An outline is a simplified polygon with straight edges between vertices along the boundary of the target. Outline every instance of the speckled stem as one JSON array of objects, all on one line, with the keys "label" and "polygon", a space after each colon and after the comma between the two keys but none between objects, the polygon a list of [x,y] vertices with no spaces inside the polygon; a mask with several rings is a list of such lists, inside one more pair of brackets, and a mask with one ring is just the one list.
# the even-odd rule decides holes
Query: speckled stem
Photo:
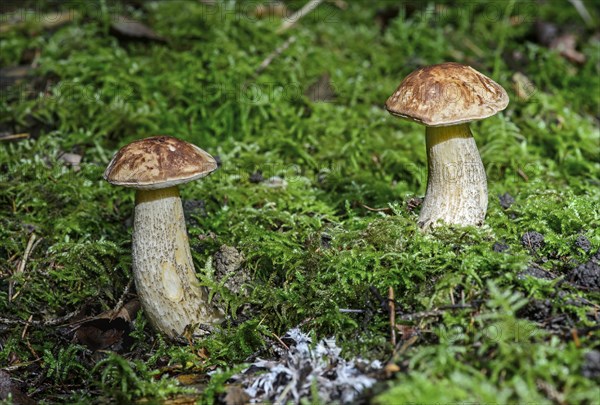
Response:
[{"label": "speckled stem", "polygon": [[190,251],[181,201],[177,186],[155,190],[137,190],[136,197],[132,251],[133,255],[133,273],[137,291],[144,311],[150,322],[156,329],[170,337],[182,334],[186,326],[201,323],[211,323],[219,320],[221,314],[207,303],[208,293],[205,288],[199,288]]},{"label": "speckled stem", "polygon": [[426,144],[428,160],[428,180],[426,193],[419,219],[419,224],[424,230],[438,225],[438,221],[442,221],[448,224],[469,225],[480,225],[484,222],[488,201],[486,173],[475,142],[467,123],[453,126],[437,127],[426,127]]}]

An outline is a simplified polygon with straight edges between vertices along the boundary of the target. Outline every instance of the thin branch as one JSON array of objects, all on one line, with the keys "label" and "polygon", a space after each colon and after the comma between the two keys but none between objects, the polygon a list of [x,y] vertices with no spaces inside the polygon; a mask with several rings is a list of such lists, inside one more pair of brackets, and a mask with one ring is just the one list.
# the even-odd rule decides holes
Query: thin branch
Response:
[{"label": "thin branch", "polygon": [[376,212],[384,212],[389,211],[392,209],[388,207],[384,208],[373,208],[361,203],[361,206],[369,211]]},{"label": "thin branch", "polygon": [[278,342],[281,345],[288,351],[289,351],[289,347],[274,333],[272,333],[272,335]]},{"label": "thin branch", "polygon": [[392,346],[395,347],[396,345],[396,332],[395,309],[395,303],[394,292],[393,287],[390,286],[388,292],[389,317],[391,337],[390,336]]},{"label": "thin branch", "polygon": [[264,59],[255,71],[254,76],[256,76],[263,72],[273,61],[276,57],[280,56],[283,52],[289,48],[291,44],[295,42],[296,38],[295,36],[291,36],[280,46],[276,49]]},{"label": "thin branch", "polygon": [[311,12],[323,2],[323,0],[311,0],[302,7],[302,8],[295,13],[284,21],[277,31],[278,35],[282,33],[293,27],[300,19],[307,15]]},{"label": "thin branch", "polygon": [[589,13],[582,0],[570,0],[569,1],[576,9],[579,14],[586,24],[587,25],[589,26],[593,25],[593,19]]},{"label": "thin branch", "polygon": [[130,289],[132,285],[133,279],[130,279],[123,292],[119,300],[115,306],[113,310],[113,314],[110,320],[113,321],[117,316],[124,305],[125,298],[129,292]]}]

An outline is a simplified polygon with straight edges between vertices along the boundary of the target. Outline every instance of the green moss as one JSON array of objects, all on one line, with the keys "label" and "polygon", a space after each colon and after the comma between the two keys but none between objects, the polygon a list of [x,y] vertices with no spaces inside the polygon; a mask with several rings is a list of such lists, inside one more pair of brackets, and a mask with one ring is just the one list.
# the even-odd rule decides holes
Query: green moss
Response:
[{"label": "green moss", "polygon": [[[40,391],[30,390],[36,400],[84,402],[95,396],[128,402],[142,397],[153,400],[188,392],[162,371],[164,366],[201,374],[218,368],[200,400],[211,403],[225,388],[225,380],[255,354],[272,355],[271,338],[297,325],[319,337],[335,335],[349,358],[356,355],[398,363],[403,371],[377,389],[379,403],[471,401],[486,402],[550,402],[554,393],[573,402],[593,401],[594,385],[580,373],[585,352],[596,348],[598,292],[573,284],[572,270],[600,249],[600,145],[597,110],[600,100],[599,42],[592,35],[597,26],[579,29],[579,47],[587,62],[577,66],[535,41],[534,24],[538,18],[560,23],[580,20],[574,8],[548,2],[530,8],[531,2],[471,3],[464,9],[451,2],[406,6],[383,29],[375,21],[378,8],[364,2],[349,2],[345,11],[326,1],[287,34],[277,35],[278,19],[255,20],[246,7],[231,9],[233,2],[212,7],[193,1],[148,2],[136,7],[102,1],[69,5],[79,13],[73,22],[48,32],[35,22],[0,33],[1,64],[14,66],[28,48],[40,49],[32,78],[6,89],[0,100],[0,132],[31,133],[31,140],[0,143],[0,312],[11,322],[0,329],[0,362],[20,365],[21,379],[31,383],[42,372],[50,382]],[[184,200],[203,200],[205,212],[191,212],[188,228],[199,280],[219,294],[232,316],[212,334],[187,346],[162,340],[147,326],[141,313],[136,320],[132,351],[120,354],[92,353],[70,343],[71,336],[61,327],[42,324],[80,309],[93,316],[115,306],[130,278],[130,232],[133,192],[108,185],[100,177],[113,152],[131,140],[158,134],[173,135],[194,143],[220,158],[222,165],[214,175],[181,188]],[[507,88],[512,101],[506,111],[471,125],[488,174],[490,199],[484,228],[442,228],[425,235],[416,226],[419,207],[409,209],[408,199],[424,195],[427,179],[424,128],[392,117],[381,106],[405,75],[419,66],[449,60],[469,63]],[[211,276],[209,258],[225,243],[244,253],[250,285],[248,296],[230,293]],[[132,15],[169,40],[165,43],[119,39],[109,33],[108,12]],[[386,299],[389,286],[395,289],[402,344],[414,333],[419,337],[400,353],[391,347]],[[336,95],[330,102],[313,102],[303,93],[326,72]],[[517,69],[536,85],[529,101],[516,98],[511,79]],[[257,76],[256,68],[292,34],[296,41]],[[532,253],[521,244],[522,235],[530,230],[543,234],[545,243]],[[282,177],[288,186],[275,188],[249,180],[259,170],[265,178]],[[535,264],[556,276],[552,281],[527,276],[526,269]],[[64,151],[82,155],[81,169],[76,172],[61,159]],[[542,301],[548,312],[546,319],[532,319],[530,306]],[[497,196],[508,192],[516,199],[512,207],[502,208]],[[15,272],[30,240],[34,244],[21,274]],[[575,244],[582,235],[591,243],[588,251]],[[491,329],[506,331],[502,338],[489,338]],[[24,320],[36,320],[22,339]],[[519,329],[528,332],[522,339],[514,339]],[[495,243],[506,244],[507,250],[494,249]],[[575,343],[571,330],[582,332]],[[50,3],[37,11],[52,10]]]}]

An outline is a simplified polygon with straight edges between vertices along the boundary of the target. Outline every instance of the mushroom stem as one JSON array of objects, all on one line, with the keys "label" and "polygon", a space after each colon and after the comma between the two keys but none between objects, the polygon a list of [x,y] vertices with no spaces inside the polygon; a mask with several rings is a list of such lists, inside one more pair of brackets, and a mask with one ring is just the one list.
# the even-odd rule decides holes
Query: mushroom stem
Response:
[{"label": "mushroom stem", "polygon": [[435,226],[439,220],[449,224],[474,225],[482,225],[486,213],[488,201],[486,173],[474,139],[467,123],[457,125],[426,128],[426,145],[428,161],[428,176],[427,189],[419,219],[419,225],[424,229]]},{"label": "mushroom stem", "polygon": [[179,191],[177,186],[153,190],[137,190],[136,195],[132,251],[133,255],[133,274],[138,294],[145,312],[152,325],[167,336],[173,337],[183,333],[186,326],[201,323],[211,323],[219,320],[221,313],[217,310],[208,306],[208,292],[198,285],[190,250]]}]

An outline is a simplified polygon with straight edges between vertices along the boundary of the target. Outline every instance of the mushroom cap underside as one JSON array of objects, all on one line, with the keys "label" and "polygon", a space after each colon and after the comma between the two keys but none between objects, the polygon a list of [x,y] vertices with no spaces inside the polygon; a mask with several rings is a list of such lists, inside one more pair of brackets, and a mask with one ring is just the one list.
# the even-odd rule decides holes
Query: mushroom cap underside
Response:
[{"label": "mushroom cap underside", "polygon": [[394,93],[386,100],[386,108],[391,114],[429,126],[443,126],[460,124],[489,117],[505,109],[509,101],[508,95],[504,88],[494,81],[469,66],[451,62],[419,68],[405,78]]},{"label": "mushroom cap underside", "polygon": [[217,164],[214,158],[204,150],[192,144],[173,137],[163,136],[156,136],[135,141],[121,148],[115,155],[104,172],[104,179],[112,184],[139,189],[157,189],[169,187],[201,178],[216,170]]}]

